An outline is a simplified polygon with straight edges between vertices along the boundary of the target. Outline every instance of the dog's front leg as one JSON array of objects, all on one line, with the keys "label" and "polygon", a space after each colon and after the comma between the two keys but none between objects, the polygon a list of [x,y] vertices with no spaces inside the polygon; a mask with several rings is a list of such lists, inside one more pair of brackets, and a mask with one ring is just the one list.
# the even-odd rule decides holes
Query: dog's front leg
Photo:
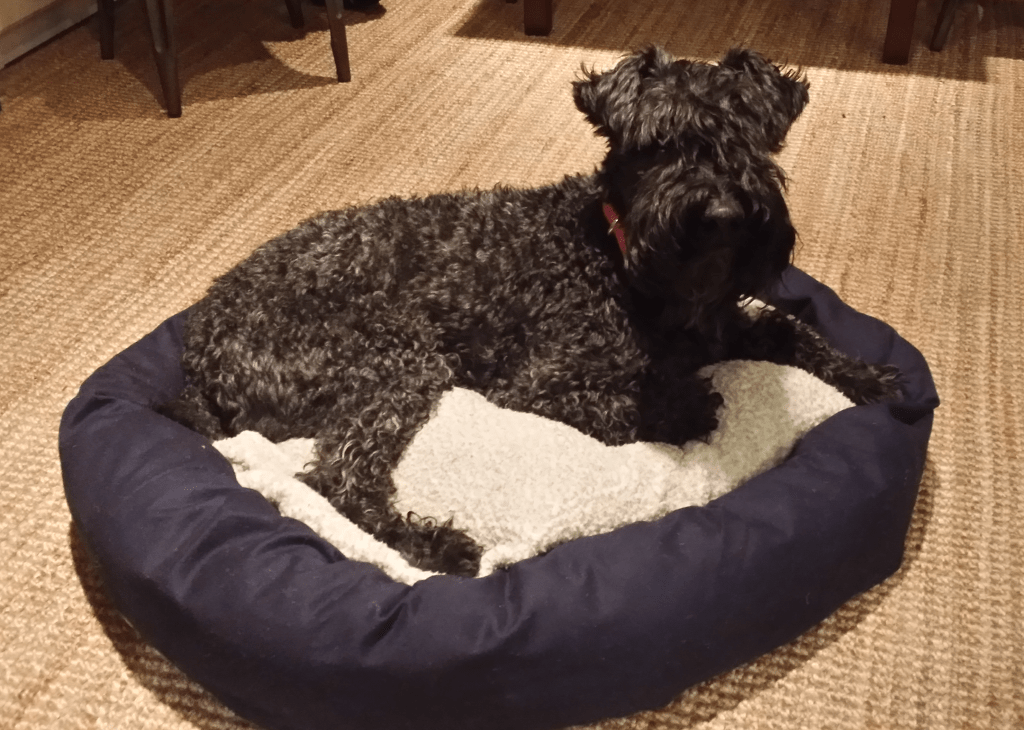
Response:
[{"label": "dog's front leg", "polygon": [[808,324],[774,309],[765,309],[730,330],[726,344],[729,359],[747,359],[768,361],[802,368],[836,388],[858,405],[900,400],[900,373],[897,367],[885,364],[872,364],[844,354],[833,347]]}]

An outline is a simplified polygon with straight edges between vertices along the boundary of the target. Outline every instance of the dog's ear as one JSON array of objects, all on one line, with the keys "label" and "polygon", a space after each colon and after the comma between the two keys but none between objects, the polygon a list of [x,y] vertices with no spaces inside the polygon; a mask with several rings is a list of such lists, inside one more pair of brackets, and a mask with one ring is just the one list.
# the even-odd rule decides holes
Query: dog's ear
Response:
[{"label": "dog's ear", "polygon": [[753,50],[734,48],[723,57],[720,66],[733,71],[749,83],[737,85],[737,89],[741,89],[743,106],[761,124],[770,148],[776,152],[781,148],[790,127],[804,109],[809,99],[809,84],[805,75],[798,71],[790,70],[784,71]]},{"label": "dog's ear", "polygon": [[573,82],[573,95],[577,107],[595,127],[597,133],[607,138],[616,147],[639,147],[649,140],[645,140],[645,130],[650,124],[642,124],[637,113],[641,98],[650,79],[665,77],[672,73],[676,62],[667,52],[658,47],[651,47],[622,59],[612,70],[600,73],[583,67],[583,78]]}]

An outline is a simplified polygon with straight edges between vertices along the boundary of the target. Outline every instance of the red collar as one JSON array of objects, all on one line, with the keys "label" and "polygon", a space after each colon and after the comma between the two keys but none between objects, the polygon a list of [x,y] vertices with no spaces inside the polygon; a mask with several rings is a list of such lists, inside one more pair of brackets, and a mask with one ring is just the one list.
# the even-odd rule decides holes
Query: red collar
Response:
[{"label": "red collar", "polygon": [[606,202],[602,204],[602,210],[606,219],[610,226],[608,232],[614,234],[621,252],[625,256],[627,248],[625,231],[621,225],[619,216],[610,203]]}]

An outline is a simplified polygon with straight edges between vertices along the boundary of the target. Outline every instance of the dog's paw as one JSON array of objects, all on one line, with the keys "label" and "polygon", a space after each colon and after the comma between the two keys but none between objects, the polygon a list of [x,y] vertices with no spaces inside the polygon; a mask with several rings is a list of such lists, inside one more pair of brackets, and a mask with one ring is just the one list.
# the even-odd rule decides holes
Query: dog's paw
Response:
[{"label": "dog's paw", "polygon": [[642,391],[640,405],[640,422],[637,435],[639,441],[658,442],[679,446],[691,440],[707,441],[718,426],[718,413],[724,402],[722,396],[713,390],[712,379],[705,377],[678,378],[660,388]]},{"label": "dog's paw", "polygon": [[899,369],[891,365],[874,365],[860,362],[858,366],[843,373],[837,378],[836,387],[856,405],[897,402],[902,399],[900,384],[902,379]]}]

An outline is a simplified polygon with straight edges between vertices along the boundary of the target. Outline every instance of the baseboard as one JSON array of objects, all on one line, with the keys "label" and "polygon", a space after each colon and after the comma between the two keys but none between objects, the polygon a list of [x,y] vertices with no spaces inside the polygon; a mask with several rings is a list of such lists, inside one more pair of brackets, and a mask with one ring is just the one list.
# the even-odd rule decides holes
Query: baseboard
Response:
[{"label": "baseboard", "polygon": [[58,0],[5,28],[0,29],[0,69],[6,65],[96,12],[97,5],[96,0]]}]

